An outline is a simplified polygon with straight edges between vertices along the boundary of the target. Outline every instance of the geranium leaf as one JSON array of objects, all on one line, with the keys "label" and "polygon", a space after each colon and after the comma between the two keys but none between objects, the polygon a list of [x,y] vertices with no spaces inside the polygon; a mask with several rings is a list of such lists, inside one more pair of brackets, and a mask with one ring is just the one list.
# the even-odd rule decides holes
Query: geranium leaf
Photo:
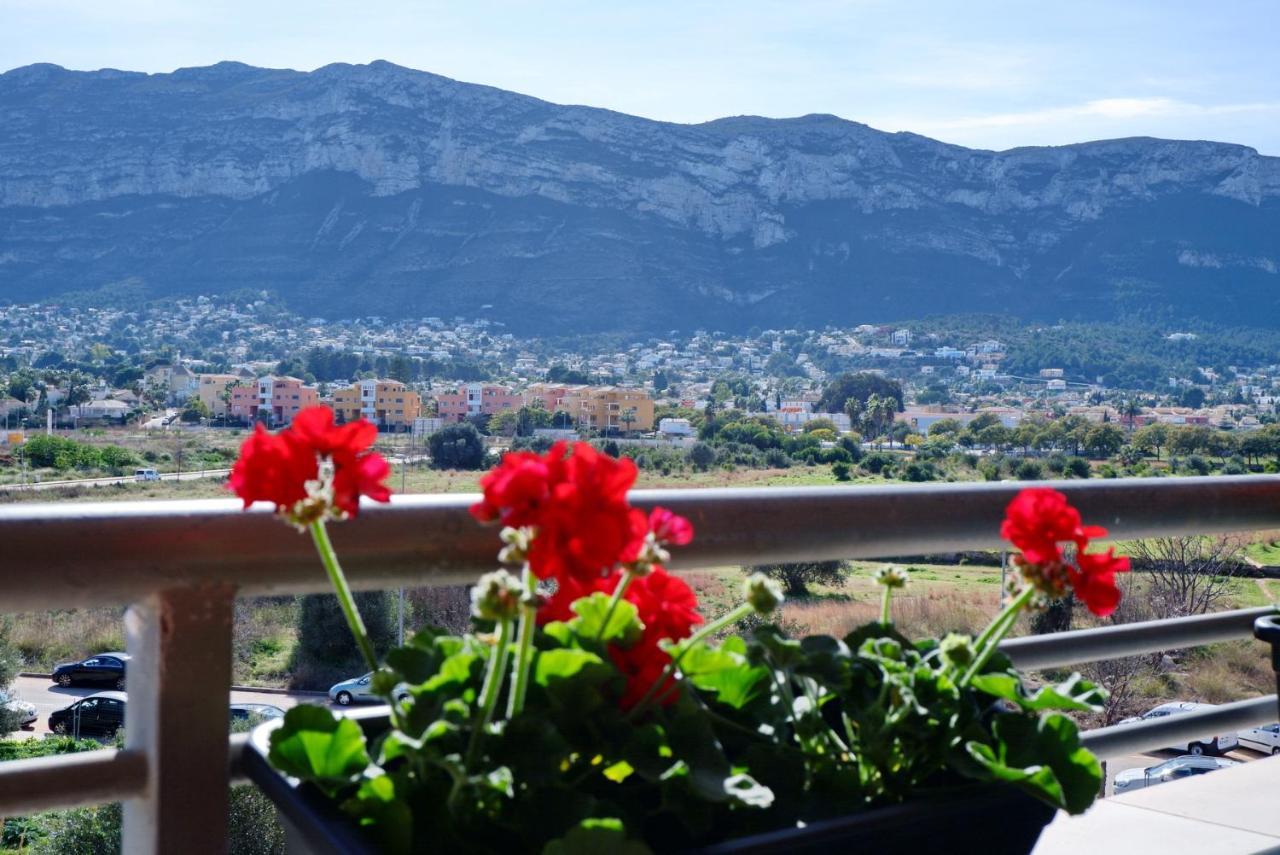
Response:
[{"label": "geranium leaf", "polygon": [[281,726],[271,734],[269,759],[273,766],[285,774],[315,783],[330,793],[357,780],[370,763],[363,732],[354,721],[336,716],[328,710],[312,705],[301,705],[288,710]]},{"label": "geranium leaf", "polygon": [[992,696],[1013,702],[1025,710],[1035,712],[1052,710],[1075,711],[1097,711],[1105,697],[1104,691],[1079,676],[1075,675],[1057,686],[1044,686],[1028,696],[1019,676],[1008,673],[986,673],[974,677],[971,681],[971,686]]},{"label": "geranium leaf", "polygon": [[751,666],[744,655],[726,650],[724,644],[717,648],[702,644],[690,648],[680,660],[680,671],[699,689],[715,693],[720,702],[739,710],[757,697],[765,686],[768,669],[762,666]]},{"label": "geranium leaf", "polygon": [[343,804],[342,809],[378,840],[380,850],[390,853],[408,853],[411,848],[413,817],[408,805],[402,798],[398,798],[395,781],[390,775],[380,774],[363,780],[357,793]]},{"label": "geranium leaf", "polygon": [[966,747],[970,756],[995,778],[1015,783],[1040,798],[1074,814],[1083,812],[1093,801],[1101,785],[1102,775],[1098,759],[1080,744],[1077,726],[1062,714],[1054,713],[1037,718],[1024,714],[998,715],[992,725],[993,746],[970,741]]},{"label": "geranium leaf", "polygon": [[[627,648],[636,642],[644,628],[638,617],[638,611],[635,605],[625,600],[619,601],[613,608],[610,615],[611,596],[602,592],[598,592],[575,601],[571,608],[579,616],[568,623],[579,639],[592,643],[613,643]],[[609,623],[605,627],[606,615]]]},{"label": "geranium leaf", "polygon": [[596,654],[580,649],[557,649],[539,652],[534,667],[534,679],[537,684],[545,687],[555,680],[571,679],[585,668],[592,666],[603,666],[603,661]]},{"label": "geranium leaf", "polygon": [[585,819],[561,838],[549,842],[542,848],[542,855],[652,855],[651,850],[642,843],[628,839],[622,821],[614,818]]}]

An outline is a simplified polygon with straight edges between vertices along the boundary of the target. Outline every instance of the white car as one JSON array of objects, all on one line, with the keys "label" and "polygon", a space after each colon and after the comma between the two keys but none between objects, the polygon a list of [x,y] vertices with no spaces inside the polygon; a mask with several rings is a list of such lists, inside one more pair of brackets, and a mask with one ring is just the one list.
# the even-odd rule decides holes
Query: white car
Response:
[{"label": "white car", "polygon": [[[1173,744],[1167,747],[1172,750],[1183,751],[1193,755],[1210,754],[1222,754],[1236,747],[1238,743],[1237,737],[1233,734],[1208,737],[1185,743]],[[1211,709],[1216,705],[1191,702],[1170,702],[1156,707],[1141,716],[1123,720],[1120,724],[1152,720],[1199,710]]]},{"label": "white car", "polygon": [[1280,723],[1239,731],[1238,739],[1241,746],[1273,755],[1280,755]]},{"label": "white car", "polygon": [[25,727],[35,722],[37,715],[37,710],[35,706],[22,700],[16,695],[11,695],[0,691],[0,705],[18,715],[20,727]]},{"label": "white car", "polygon": [[1196,755],[1185,755],[1168,760],[1151,767],[1127,769],[1117,774],[1114,783],[1114,793],[1119,794],[1179,779],[1196,776],[1230,766],[1239,765],[1238,761],[1222,758],[1208,757]]},{"label": "white car", "polygon": [[[364,675],[337,683],[329,689],[328,694],[331,701],[343,706],[347,706],[353,703],[379,703],[384,702],[383,698],[373,693],[371,686],[372,671]],[[396,701],[403,701],[409,697],[409,693],[401,688],[397,688]]]}]

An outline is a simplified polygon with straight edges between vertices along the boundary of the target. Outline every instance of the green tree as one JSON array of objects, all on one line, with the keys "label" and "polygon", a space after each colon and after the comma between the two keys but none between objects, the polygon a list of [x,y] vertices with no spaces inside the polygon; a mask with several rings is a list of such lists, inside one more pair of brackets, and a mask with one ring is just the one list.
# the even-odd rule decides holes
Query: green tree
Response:
[{"label": "green tree", "polygon": [[487,453],[481,436],[474,426],[468,423],[448,425],[428,437],[428,446],[434,469],[456,469],[477,470],[485,467]]},{"label": "green tree", "polygon": [[[291,667],[300,688],[325,689],[337,680],[363,673],[365,667],[336,596],[329,594],[304,595],[299,602],[297,629],[298,634]],[[379,653],[388,650],[396,640],[395,614],[387,591],[356,592],[355,600],[370,637]]]},{"label": "green tree", "polygon": [[1124,444],[1125,436],[1124,431],[1112,423],[1099,423],[1090,427],[1085,436],[1084,444],[1087,451],[1096,458],[1106,458],[1115,455]]},{"label": "green tree", "polygon": [[1161,460],[1161,451],[1168,445],[1169,435],[1169,426],[1159,422],[1155,422],[1137,430],[1132,437],[1132,445],[1143,452],[1154,451],[1157,460]]},{"label": "green tree", "polygon": [[834,560],[791,563],[780,563],[748,566],[743,568],[744,573],[749,574],[759,572],[777,580],[783,587],[786,595],[790,597],[804,597],[810,594],[808,585],[817,584],[837,586],[842,584],[849,572],[849,565],[843,561]]},{"label": "green tree", "polygon": [[689,450],[688,457],[691,464],[700,470],[705,470],[713,464],[715,459],[715,450],[708,444],[704,442],[697,442]]},{"label": "green tree", "polygon": [[203,419],[208,419],[211,414],[206,404],[198,397],[192,396],[187,402],[180,414],[180,418],[182,422],[190,424],[198,423]]},{"label": "green tree", "polygon": [[893,399],[895,413],[903,408],[904,395],[900,384],[881,375],[868,372],[842,374],[829,383],[815,407],[819,412],[845,412],[845,403],[852,397],[866,404],[872,395]]}]

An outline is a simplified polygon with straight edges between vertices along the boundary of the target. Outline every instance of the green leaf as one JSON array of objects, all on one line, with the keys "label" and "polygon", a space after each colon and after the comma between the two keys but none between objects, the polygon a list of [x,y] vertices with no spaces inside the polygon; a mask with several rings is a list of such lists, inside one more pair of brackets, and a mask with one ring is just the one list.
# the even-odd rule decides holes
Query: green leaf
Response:
[{"label": "green leaf", "polygon": [[616,783],[621,783],[633,774],[635,770],[631,765],[625,761],[619,761],[604,769],[602,773],[605,778]]},{"label": "green leaf", "polygon": [[316,784],[331,794],[358,779],[370,763],[363,732],[354,721],[336,716],[328,710],[312,705],[301,705],[288,710],[281,726],[271,734],[269,760],[281,772]]},{"label": "green leaf", "polygon": [[433,647],[426,649],[416,646],[407,646],[391,650],[386,657],[386,664],[401,674],[405,682],[415,685],[423,683],[435,674],[442,658],[439,652]]},{"label": "green leaf", "polygon": [[1052,710],[1075,711],[1098,711],[1105,696],[1105,691],[1076,674],[1057,686],[1044,686],[1028,696],[1021,680],[1017,675],[1006,673],[988,673],[976,676],[970,681],[971,686],[990,695],[1016,703],[1024,710],[1036,712]]},{"label": "green leaf", "polygon": [[483,661],[482,656],[477,652],[469,650],[462,650],[445,658],[441,664],[438,672],[423,684],[422,688],[429,692],[433,692],[445,687],[453,685],[464,685],[472,680],[473,674],[477,676]]},{"label": "green leaf", "polygon": [[603,666],[603,660],[595,654],[581,649],[557,649],[539,652],[534,665],[534,679],[537,684],[546,687],[554,680],[571,679],[588,666]]},{"label": "green leaf", "polygon": [[542,855],[652,855],[651,850],[642,843],[628,839],[622,821],[614,818],[585,819],[561,838],[549,842],[542,848]]},{"label": "green leaf", "polygon": [[736,709],[743,708],[767,688],[768,669],[761,665],[751,666],[743,653],[734,652],[723,644],[716,648],[701,643],[690,648],[680,661],[680,671],[698,689],[716,693],[718,701]]},{"label": "green leaf", "polygon": [[379,850],[395,854],[410,852],[413,832],[413,819],[411,811],[405,801],[397,796],[395,780],[390,775],[380,774],[363,780],[357,793],[342,805],[342,809],[379,841]]},{"label": "green leaf", "polygon": [[575,637],[573,631],[567,623],[558,621],[554,621],[547,624],[541,628],[542,633],[558,642],[561,647],[570,647],[574,646]]},{"label": "green leaf", "polygon": [[600,643],[613,643],[627,648],[638,640],[644,628],[638,617],[638,611],[635,605],[625,600],[619,601],[608,618],[608,626],[604,624],[610,609],[611,595],[597,591],[588,597],[577,599],[570,608],[579,616],[568,623],[570,627],[580,639],[592,644],[598,639]]},{"label": "green leaf", "polygon": [[1077,726],[1064,715],[1053,713],[1038,719],[1026,714],[1005,714],[996,716],[991,729],[996,744],[990,746],[970,740],[966,747],[969,754],[995,779],[1014,783],[1042,799],[1073,814],[1081,813],[1092,804],[1101,786],[1102,774],[1097,758],[1080,744]]}]

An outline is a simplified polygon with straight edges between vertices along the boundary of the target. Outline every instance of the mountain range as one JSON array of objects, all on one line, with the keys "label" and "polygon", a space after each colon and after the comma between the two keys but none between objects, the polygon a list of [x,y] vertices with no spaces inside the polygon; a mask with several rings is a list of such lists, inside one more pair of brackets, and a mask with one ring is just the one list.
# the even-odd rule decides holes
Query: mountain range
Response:
[{"label": "mountain range", "polygon": [[888,133],[826,114],[784,119],[733,117],[692,125],[660,122],[589,107],[567,106],[380,62],[296,72],[225,63],[160,74],[31,65],[0,74],[0,301],[50,300],[72,291],[89,300],[126,282],[152,298],[268,288],[308,316],[486,316],[522,333],[640,332],[682,328],[815,327],[956,312],[1004,312],[1031,319],[1150,318],[1280,327],[1280,159],[1228,143],[1137,138],[995,152],[963,148],[909,133]]}]

